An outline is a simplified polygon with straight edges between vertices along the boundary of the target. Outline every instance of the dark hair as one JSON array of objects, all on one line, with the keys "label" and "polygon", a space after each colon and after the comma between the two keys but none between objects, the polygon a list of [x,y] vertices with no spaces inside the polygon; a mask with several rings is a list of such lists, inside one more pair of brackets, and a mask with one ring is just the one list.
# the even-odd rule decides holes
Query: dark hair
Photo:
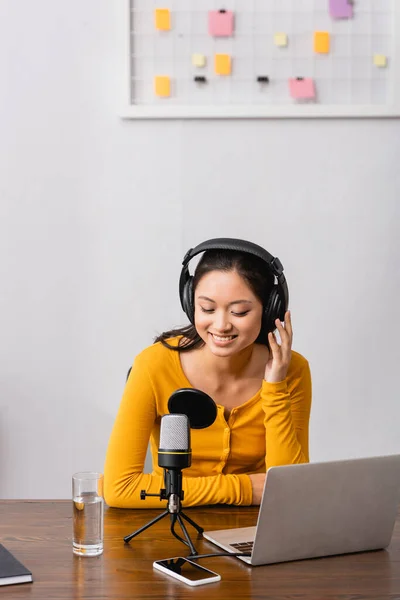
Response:
[{"label": "dark hair", "polygon": [[[235,250],[207,250],[203,255],[198,264],[193,277],[193,290],[195,290],[201,278],[206,274],[213,271],[236,271],[247,283],[264,307],[271,292],[276,278],[261,258],[251,254]],[[169,330],[156,337],[153,343],[160,342],[169,349],[181,352],[203,347],[204,342],[197,332],[194,324]],[[268,336],[262,323],[259,335],[255,342],[269,347]],[[179,335],[183,336],[178,346],[171,346],[166,340]]]}]

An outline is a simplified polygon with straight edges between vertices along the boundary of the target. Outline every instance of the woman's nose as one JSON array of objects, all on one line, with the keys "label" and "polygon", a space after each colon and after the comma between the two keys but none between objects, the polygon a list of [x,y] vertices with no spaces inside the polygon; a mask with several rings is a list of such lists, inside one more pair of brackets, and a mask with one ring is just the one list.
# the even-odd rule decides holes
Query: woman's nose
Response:
[{"label": "woman's nose", "polygon": [[217,331],[222,333],[230,329],[232,325],[231,324],[229,320],[229,314],[228,314],[224,311],[217,311],[215,314],[215,321],[214,325]]}]

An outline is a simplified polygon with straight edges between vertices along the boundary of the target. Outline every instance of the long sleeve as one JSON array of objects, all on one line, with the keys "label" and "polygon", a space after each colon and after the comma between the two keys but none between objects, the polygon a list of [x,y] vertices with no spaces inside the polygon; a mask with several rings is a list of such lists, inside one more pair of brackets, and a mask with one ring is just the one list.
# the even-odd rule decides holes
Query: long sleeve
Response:
[{"label": "long sleeve", "polygon": [[156,418],[156,406],[151,381],[146,372],[146,368],[138,356],[135,360],[128,379],[110,438],[107,451],[104,472],[104,493],[107,504],[116,507],[132,507],[139,502],[141,488],[154,493],[162,487],[162,477],[143,473],[143,469],[151,430]]},{"label": "long sleeve", "polygon": [[[180,387],[185,387],[185,381],[174,380],[174,364],[165,364],[173,350],[156,349],[149,358],[144,352],[136,358],[126,385],[119,409],[110,438],[105,463],[105,500],[109,506],[124,508],[159,508],[163,506],[158,497],[149,497],[144,500],[139,499],[142,488],[149,493],[158,494],[164,486],[163,473],[156,463],[160,421],[162,415],[167,413],[167,402],[171,393]],[[184,506],[221,503],[232,504],[251,504],[251,483],[247,474],[223,474],[200,459],[192,475],[190,468],[183,471]],[[149,474],[142,473],[150,438],[153,458],[153,472]],[[218,443],[219,435],[211,430],[203,430],[202,435],[207,436],[211,446]]]},{"label": "long sleeve", "polygon": [[290,464],[304,463],[309,461],[309,423],[311,404],[312,388],[310,370],[308,362],[303,358],[303,363],[290,378],[290,384],[287,378],[283,382],[273,383],[263,382],[261,395],[266,437],[266,467]]}]

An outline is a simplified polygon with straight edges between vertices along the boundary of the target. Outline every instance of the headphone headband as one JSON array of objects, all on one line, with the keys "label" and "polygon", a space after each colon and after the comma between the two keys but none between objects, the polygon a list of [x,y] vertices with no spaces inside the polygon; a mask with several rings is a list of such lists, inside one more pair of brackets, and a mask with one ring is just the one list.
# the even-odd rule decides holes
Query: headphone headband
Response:
[{"label": "headphone headband", "polygon": [[254,243],[239,239],[229,238],[214,238],[201,243],[187,252],[182,263],[185,267],[192,258],[198,254],[207,250],[216,250],[220,249],[225,250],[235,250],[253,254],[264,260],[265,262],[269,263],[273,261],[274,257],[262,247]]}]

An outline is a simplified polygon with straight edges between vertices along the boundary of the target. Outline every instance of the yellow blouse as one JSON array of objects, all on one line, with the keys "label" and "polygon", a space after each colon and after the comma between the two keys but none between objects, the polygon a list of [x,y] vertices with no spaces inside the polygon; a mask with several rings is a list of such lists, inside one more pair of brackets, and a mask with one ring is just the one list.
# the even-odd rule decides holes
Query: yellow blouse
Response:
[{"label": "yellow blouse", "polygon": [[[300,354],[293,351],[286,380],[276,383],[269,383],[264,380],[259,391],[242,405],[232,409],[227,422],[224,416],[224,407],[219,405],[217,417],[212,426],[201,430],[191,430],[192,465],[183,471],[184,506],[221,503],[240,505],[250,505],[252,501],[252,488],[249,474],[264,472],[271,466],[309,462],[308,435],[311,401],[311,377],[308,361]],[[109,506],[125,508],[160,508],[160,498],[151,497],[141,501],[140,490],[157,494],[164,485],[162,468],[157,466],[161,416],[168,414],[167,403],[171,394],[179,388],[192,387],[182,369],[179,352],[167,349],[159,342],[143,350],[135,359],[122,399],[109,442],[104,470],[105,500]],[[149,439],[152,453],[153,470],[151,474],[144,474],[143,470]],[[178,345],[179,337],[168,340],[170,344]]]}]

